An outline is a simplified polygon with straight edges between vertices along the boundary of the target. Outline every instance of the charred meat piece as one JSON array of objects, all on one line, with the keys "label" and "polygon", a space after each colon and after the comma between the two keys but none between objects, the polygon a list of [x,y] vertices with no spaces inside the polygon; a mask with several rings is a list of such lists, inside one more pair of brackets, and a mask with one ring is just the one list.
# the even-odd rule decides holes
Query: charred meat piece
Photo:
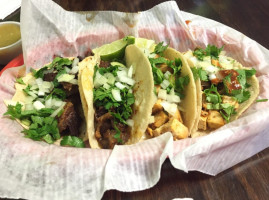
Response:
[{"label": "charred meat piece", "polygon": [[110,66],[110,62],[108,61],[102,61],[101,59],[99,67],[102,68],[106,68]]},{"label": "charred meat piece", "polygon": [[46,81],[50,82],[54,81],[55,77],[56,77],[57,73],[55,73],[51,72],[51,73],[44,74],[44,76],[43,80]]},{"label": "charred meat piece", "polygon": [[95,111],[95,117],[98,118],[107,113],[107,110],[103,107],[98,107]]},{"label": "charred meat piece", "polygon": [[80,118],[74,107],[73,103],[69,102],[68,101],[64,107],[64,110],[62,114],[58,119],[58,126],[60,134],[63,135],[79,136],[79,132]]},{"label": "charred meat piece", "polygon": [[72,95],[77,94],[79,92],[78,87],[78,85],[75,85],[71,83],[65,82],[61,82],[60,84],[62,85],[64,90],[65,90],[67,98],[68,97]]},{"label": "charred meat piece", "polygon": [[[113,149],[114,146],[119,143],[115,137],[116,131],[114,128],[114,120],[113,116],[109,113],[106,113],[100,117],[99,118],[95,117],[96,123],[96,129],[95,136],[101,147],[105,149]],[[130,137],[130,129],[127,125],[119,123],[118,125],[117,123],[117,127],[120,131],[121,132],[120,137],[122,141],[122,143],[125,143]],[[103,112],[102,108],[99,112]]]}]

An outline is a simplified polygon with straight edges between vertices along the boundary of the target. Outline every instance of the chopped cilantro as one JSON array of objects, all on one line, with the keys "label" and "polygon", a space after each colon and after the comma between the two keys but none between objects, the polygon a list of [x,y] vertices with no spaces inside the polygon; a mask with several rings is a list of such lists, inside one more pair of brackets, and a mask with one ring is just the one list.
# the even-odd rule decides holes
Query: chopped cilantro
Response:
[{"label": "chopped cilantro", "polygon": [[39,110],[23,110],[22,112],[22,105],[18,102],[15,106],[9,105],[8,106],[8,111],[3,115],[9,115],[11,119],[18,119],[25,122],[27,121],[27,125],[29,126],[29,129],[25,129],[21,132],[25,133],[25,137],[30,138],[34,140],[44,140],[49,143],[53,142],[49,139],[48,133],[53,139],[53,141],[60,138],[60,136],[57,124],[58,124],[56,119],[49,116],[53,113],[53,109],[44,108]]},{"label": "chopped cilantro", "polygon": [[120,136],[121,136],[121,132],[118,128],[115,122],[114,121],[114,126],[113,126],[116,131],[116,135],[115,133],[114,137],[117,141],[118,143],[122,143],[123,142]]},{"label": "chopped cilantro", "polygon": [[79,138],[75,136],[64,136],[60,143],[61,146],[69,146],[73,147],[84,148],[85,146],[85,145],[82,139]]},{"label": "chopped cilantro", "polygon": [[250,92],[245,90],[241,90],[243,89],[239,90],[233,90],[232,93],[233,97],[235,97],[237,99],[238,103],[242,103],[250,98]]},{"label": "chopped cilantro", "polygon": [[16,79],[16,83],[23,84],[21,85],[26,85],[23,80],[21,76],[20,78],[18,78]]},{"label": "chopped cilantro", "polygon": [[188,75],[187,75],[183,77],[179,77],[175,80],[175,84],[176,88],[175,86],[175,91],[179,93],[183,93],[184,89],[184,87],[188,85],[190,80]]},{"label": "chopped cilantro", "polygon": [[11,119],[19,119],[21,118],[21,114],[22,106],[20,103],[18,103],[14,106],[10,105],[8,105],[8,109],[7,112],[4,113],[4,115],[9,115]]},{"label": "chopped cilantro", "polygon": [[269,100],[267,99],[260,99],[256,100],[256,102],[267,102]]},{"label": "chopped cilantro", "polygon": [[206,96],[206,100],[211,103],[216,104],[216,103],[220,103],[222,102],[221,95],[218,93],[217,88],[213,83],[211,86],[211,88],[207,89],[204,90],[204,92]]},{"label": "chopped cilantro", "polygon": [[201,68],[192,67],[191,69],[195,80],[197,80],[199,77],[201,81],[208,81],[208,76],[206,71]]},{"label": "chopped cilantro", "polygon": [[159,43],[155,46],[154,53],[159,54],[157,55],[163,56],[163,52],[166,50],[169,45],[168,43],[165,47],[163,44],[165,42],[161,42]]},{"label": "chopped cilantro", "polygon": [[30,96],[29,92],[31,91],[31,85],[29,83],[26,88],[22,90],[26,93],[26,94]]},{"label": "chopped cilantro", "polygon": [[175,75],[179,75],[181,73],[182,63],[181,59],[179,58],[174,59],[176,60],[170,60],[172,61],[167,60],[166,63],[169,67],[173,69],[173,74]]},{"label": "chopped cilantro", "polygon": [[221,105],[223,106],[221,111],[220,112],[220,113],[222,116],[226,121],[228,124],[230,121],[230,119],[231,115],[236,114],[235,109],[234,111],[234,107],[229,104],[228,105],[224,104]]},{"label": "chopped cilantro", "polygon": [[204,49],[200,48],[196,48],[193,53],[193,55],[197,57],[198,60],[203,60],[205,56],[211,56],[211,58],[216,59],[218,59],[220,53],[223,49],[224,47],[222,46],[221,48],[215,47],[217,46],[211,45],[210,44]]}]

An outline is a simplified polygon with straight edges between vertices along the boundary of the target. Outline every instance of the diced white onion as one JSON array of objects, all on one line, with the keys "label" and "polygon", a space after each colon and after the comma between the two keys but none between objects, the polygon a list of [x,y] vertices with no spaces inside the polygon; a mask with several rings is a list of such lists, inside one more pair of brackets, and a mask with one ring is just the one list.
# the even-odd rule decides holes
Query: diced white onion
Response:
[{"label": "diced white onion", "polygon": [[170,71],[166,71],[164,75],[165,78],[168,79],[169,79],[170,75],[171,77],[171,72]]},{"label": "diced white onion", "polygon": [[38,92],[38,96],[44,96],[45,94],[45,93],[42,89],[44,88],[41,88]]},{"label": "diced white onion", "polygon": [[212,80],[217,78],[215,74],[214,73],[210,73],[209,76],[209,80]]},{"label": "diced white onion", "polygon": [[135,122],[131,119],[127,119],[129,120],[126,120],[127,125],[130,125],[128,126],[133,127],[134,123]]},{"label": "diced white onion", "polygon": [[39,109],[45,108],[45,105],[39,101],[35,101],[33,104],[33,105],[36,110],[41,110]]},{"label": "diced white onion", "polygon": [[76,67],[78,65],[79,61],[79,60],[76,56],[76,59],[75,57],[72,63],[72,68]]},{"label": "diced white onion", "polygon": [[43,80],[41,78],[37,78],[36,81],[36,85],[37,83],[38,87],[43,84]]},{"label": "diced white onion", "polygon": [[170,82],[168,80],[164,79],[162,83],[159,85],[164,89],[166,89],[170,84]]},{"label": "diced white onion", "polygon": [[169,95],[171,94],[167,95],[167,101],[171,103],[179,103],[180,101],[180,97],[176,95]]},{"label": "diced white onion", "polygon": [[58,82],[69,82],[75,78],[75,75],[67,74],[63,74],[61,75],[57,78]]},{"label": "diced white onion", "polygon": [[79,66],[74,66],[69,73],[74,74],[76,74],[79,70]]},{"label": "diced white onion", "polygon": [[65,68],[66,73],[68,73],[72,70],[70,68],[66,67]]},{"label": "diced white onion", "polygon": [[126,86],[119,82],[117,82],[116,81],[115,86],[121,90],[125,88]]},{"label": "diced white onion", "polygon": [[54,101],[54,106],[56,107],[60,107],[62,105],[63,101],[57,100]]},{"label": "diced white onion", "polygon": [[32,102],[34,99],[34,97],[30,96],[26,96],[24,102],[26,104],[32,104]]},{"label": "diced white onion", "polygon": [[55,117],[64,107],[66,103],[67,102],[62,102],[61,106],[56,109],[50,116],[51,117]]},{"label": "diced white onion", "polygon": [[156,122],[155,121],[155,120],[154,116],[150,116],[149,120],[149,124]]},{"label": "diced white onion", "polygon": [[31,86],[30,90],[33,91],[31,90],[35,90],[39,88],[37,84],[36,83],[32,85]]},{"label": "diced white onion", "polygon": [[77,79],[73,79],[68,82],[74,85],[78,85],[78,80]]},{"label": "diced white onion", "polygon": [[113,98],[117,101],[121,101],[122,99],[121,100],[120,90],[116,89],[113,89],[111,90]]},{"label": "diced white onion", "polygon": [[33,104],[31,103],[27,103],[29,104],[25,104],[25,110],[33,110],[34,108]]},{"label": "diced white onion", "polygon": [[98,87],[105,85],[103,84],[107,83],[108,80],[106,80],[108,79],[103,76],[99,74],[99,75],[98,79],[96,76],[94,82],[94,87],[96,88],[100,88]]},{"label": "diced white onion", "polygon": [[162,102],[161,103],[161,104],[163,107],[165,111],[166,111],[173,116],[174,116],[177,110],[177,105],[175,103],[171,103],[164,101]]},{"label": "diced white onion", "polygon": [[220,70],[216,67],[210,64],[210,65],[205,66],[207,67],[202,68],[209,73],[215,73]]},{"label": "diced white onion", "polygon": [[53,83],[52,82],[44,81],[43,82],[43,88],[51,90],[53,87]]},{"label": "diced white onion", "polygon": [[128,83],[126,84],[133,86],[135,83],[136,82],[132,79],[126,76],[120,76],[118,73],[118,78],[120,82],[124,83]]},{"label": "diced white onion", "polygon": [[110,85],[106,83],[102,86],[106,89],[109,89],[110,87]]},{"label": "diced white onion", "polygon": [[167,96],[167,91],[163,89],[159,89],[158,96],[158,98],[165,100],[166,100]]},{"label": "diced white onion", "polygon": [[124,70],[120,70],[117,72],[117,76],[120,77],[127,77],[128,75],[127,74],[127,70],[123,69]]},{"label": "diced white onion", "polygon": [[132,64],[128,70],[128,77],[131,78],[132,78],[133,72],[133,67]]},{"label": "diced white onion", "polygon": [[28,94],[34,98],[38,97],[37,96],[33,91],[29,91]]},{"label": "diced white onion", "polygon": [[51,108],[52,106],[52,98],[50,98],[46,100],[45,103],[45,107],[47,108]]},{"label": "diced white onion", "polygon": [[116,79],[112,73],[105,73],[104,76],[107,80],[107,83],[111,85],[113,85]]}]

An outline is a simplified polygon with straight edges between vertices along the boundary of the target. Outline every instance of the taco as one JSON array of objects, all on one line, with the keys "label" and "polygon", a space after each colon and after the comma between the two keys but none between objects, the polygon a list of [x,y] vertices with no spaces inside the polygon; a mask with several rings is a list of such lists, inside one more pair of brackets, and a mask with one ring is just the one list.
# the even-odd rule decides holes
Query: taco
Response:
[{"label": "taco", "polygon": [[208,134],[211,131],[221,127],[226,124],[237,119],[255,100],[259,93],[259,84],[255,75],[256,71],[255,69],[247,68],[232,58],[225,56],[225,52],[223,51],[223,47],[219,48],[213,45],[208,45],[205,49],[197,48],[193,51],[187,51],[184,55],[187,59],[195,78],[198,98],[197,106],[198,108],[198,115],[196,122],[197,132],[193,133],[192,137]]},{"label": "taco", "polygon": [[87,141],[86,128],[86,123],[83,112],[78,85],[79,67],[80,63],[79,58],[66,58],[56,57],[51,63],[37,70],[32,69],[30,73],[23,77],[17,79],[15,85],[16,92],[12,99],[4,101],[8,106],[8,111],[3,115],[9,115],[12,119],[16,119],[24,128],[23,132],[27,138],[44,141],[50,144],[54,143],[63,145],[80,147],[84,147],[83,141]]},{"label": "taco", "polygon": [[155,103],[152,110],[151,120],[146,130],[145,138],[150,138],[158,136],[166,132],[172,132],[174,141],[175,140],[186,138],[193,132],[195,119],[197,118],[197,102],[196,89],[192,73],[183,55],[174,49],[164,45],[163,42],[156,45],[154,41],[141,38],[136,39],[137,45],[143,50],[150,63],[151,73],[153,74],[154,82]]},{"label": "taco", "polygon": [[[86,64],[81,70],[81,87],[86,101],[86,105],[88,109],[87,120],[87,131],[91,148],[96,148],[111,149],[116,145],[129,144],[133,144],[139,141],[147,128],[148,122],[150,120],[151,110],[154,102],[153,93],[153,78],[150,70],[148,61],[142,52],[134,45],[128,45],[124,50],[123,58],[119,59],[119,56],[103,60],[101,56],[97,52],[94,56],[95,64]],[[117,58],[117,61],[112,61]]]}]

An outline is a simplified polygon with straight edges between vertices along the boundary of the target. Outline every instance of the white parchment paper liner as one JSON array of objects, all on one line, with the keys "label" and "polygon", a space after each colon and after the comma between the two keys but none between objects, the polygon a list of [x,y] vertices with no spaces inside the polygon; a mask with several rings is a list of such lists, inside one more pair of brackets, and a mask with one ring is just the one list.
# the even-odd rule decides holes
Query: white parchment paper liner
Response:
[{"label": "white parchment paper liner", "polygon": [[[143,190],[151,187],[157,183],[160,177],[161,165],[168,156],[174,167],[187,172],[195,170],[214,175],[248,158],[269,146],[268,130],[269,126],[269,102],[253,104],[239,119],[206,136],[193,139],[186,139],[174,142],[170,133],[166,133],[159,137],[130,146],[116,146],[113,151],[108,150],[79,149],[54,146],[24,138],[22,134],[20,125],[8,118],[2,117],[0,123],[0,197],[38,199],[100,199],[106,190],[115,189],[122,191],[134,191]],[[24,0],[22,4],[21,27],[25,62],[28,69],[32,67],[37,68],[50,61],[56,55],[67,56],[86,55],[90,49],[123,37],[130,34],[160,41],[170,42],[171,46],[181,51],[192,49],[198,45],[203,47],[210,43],[220,46],[224,45],[228,55],[236,59],[246,66],[255,68],[260,82],[260,98],[268,98],[269,82],[268,69],[269,51],[254,41],[240,33],[224,25],[205,18],[180,11],[176,3],[172,1],[161,4],[145,12],[133,13],[124,13],[108,11],[92,12],[81,14],[65,11],[53,2],[44,0]],[[2,99],[11,99],[15,92],[14,81],[20,74],[20,67],[6,70],[0,79],[0,116],[6,111],[6,107],[3,103]],[[191,21],[188,25],[184,24],[186,19]]]}]

